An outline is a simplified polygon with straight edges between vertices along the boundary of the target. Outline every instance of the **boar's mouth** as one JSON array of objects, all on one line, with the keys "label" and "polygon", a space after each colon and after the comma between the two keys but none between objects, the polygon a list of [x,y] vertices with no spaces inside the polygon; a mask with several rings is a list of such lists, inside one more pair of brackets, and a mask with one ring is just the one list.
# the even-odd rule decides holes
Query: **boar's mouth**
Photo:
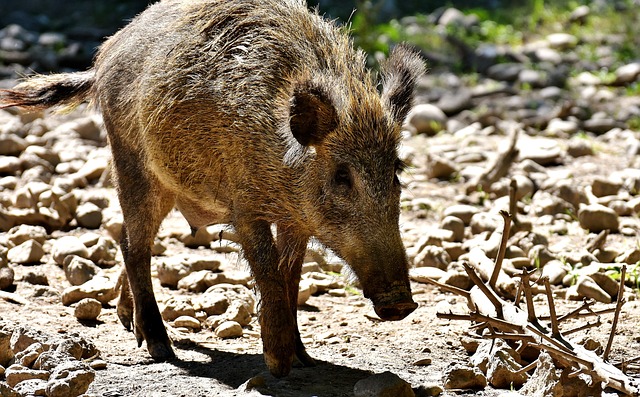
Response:
[{"label": "boar's mouth", "polygon": [[382,320],[389,321],[396,321],[404,319],[418,307],[418,304],[413,301],[410,291],[404,289],[390,292],[382,293],[375,295],[371,299],[374,305],[374,309],[376,313]]}]

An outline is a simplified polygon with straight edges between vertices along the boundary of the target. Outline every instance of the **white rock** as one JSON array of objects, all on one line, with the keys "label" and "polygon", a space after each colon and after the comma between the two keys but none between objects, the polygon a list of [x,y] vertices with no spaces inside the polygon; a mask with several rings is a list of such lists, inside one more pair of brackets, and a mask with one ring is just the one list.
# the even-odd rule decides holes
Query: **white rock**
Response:
[{"label": "white rock", "polygon": [[90,280],[100,272],[100,268],[94,264],[91,260],[74,255],[71,255],[66,257],[63,263],[63,269],[70,284],[76,286],[81,285]]},{"label": "white rock", "polygon": [[95,321],[101,312],[102,304],[98,300],[91,298],[85,298],[80,300],[75,308],[74,313],[75,317],[79,320],[90,321]]},{"label": "white rock", "polygon": [[187,328],[192,330],[197,331],[201,329],[201,324],[199,320],[193,317],[189,316],[180,316],[173,321],[174,326],[176,327],[180,327]]},{"label": "white rock", "polygon": [[44,250],[42,246],[38,241],[34,240],[28,240],[15,247],[11,248],[7,253],[7,257],[10,262],[20,264],[24,264],[39,263],[44,255]]},{"label": "white rock", "polygon": [[412,108],[407,117],[409,124],[413,126],[418,134],[434,135],[444,128],[447,118],[444,112],[436,106],[429,104],[419,104]]},{"label": "white rock", "polygon": [[53,242],[51,253],[54,260],[58,265],[62,265],[66,257],[70,255],[76,255],[83,258],[89,258],[89,252],[86,246],[82,243],[78,237],[72,236],[63,236]]},{"label": "white rock", "polygon": [[216,328],[215,333],[217,337],[224,339],[230,338],[234,338],[242,336],[242,329],[241,325],[234,321],[225,321]]}]

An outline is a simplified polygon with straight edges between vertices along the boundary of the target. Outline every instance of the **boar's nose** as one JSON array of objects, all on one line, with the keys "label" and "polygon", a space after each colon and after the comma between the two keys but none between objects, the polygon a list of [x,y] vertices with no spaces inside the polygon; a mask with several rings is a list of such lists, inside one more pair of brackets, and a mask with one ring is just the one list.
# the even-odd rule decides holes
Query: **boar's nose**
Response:
[{"label": "boar's nose", "polygon": [[407,302],[401,302],[379,306],[374,307],[376,313],[382,320],[389,321],[395,321],[402,320],[417,308],[418,304],[412,301]]}]

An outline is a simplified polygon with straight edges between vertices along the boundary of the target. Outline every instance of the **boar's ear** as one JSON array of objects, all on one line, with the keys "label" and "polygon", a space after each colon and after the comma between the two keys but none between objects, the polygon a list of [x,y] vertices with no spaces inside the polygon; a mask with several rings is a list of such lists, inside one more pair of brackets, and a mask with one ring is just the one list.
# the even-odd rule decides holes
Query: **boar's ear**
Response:
[{"label": "boar's ear", "polygon": [[316,145],[321,143],[327,135],[337,127],[338,121],[338,117],[336,107],[336,101],[332,98],[331,91],[326,88],[321,84],[314,83],[310,81],[296,85],[290,101],[290,128],[293,135],[298,142],[304,146]]},{"label": "boar's ear", "polygon": [[396,122],[403,122],[409,111],[412,105],[415,85],[419,77],[425,73],[425,65],[419,54],[405,45],[399,45],[394,48],[389,57],[381,66],[383,88],[382,93],[382,99],[385,106],[391,113]]}]

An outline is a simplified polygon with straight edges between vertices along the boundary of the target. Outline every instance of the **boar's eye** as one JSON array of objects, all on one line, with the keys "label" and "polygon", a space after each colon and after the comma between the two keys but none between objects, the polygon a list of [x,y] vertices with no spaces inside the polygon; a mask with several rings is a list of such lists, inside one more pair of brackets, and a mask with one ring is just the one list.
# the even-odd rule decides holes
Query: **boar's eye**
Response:
[{"label": "boar's eye", "polygon": [[350,189],[352,185],[351,173],[348,166],[345,164],[341,164],[343,165],[339,165],[335,171],[333,178],[333,181],[336,186],[343,188]]}]

